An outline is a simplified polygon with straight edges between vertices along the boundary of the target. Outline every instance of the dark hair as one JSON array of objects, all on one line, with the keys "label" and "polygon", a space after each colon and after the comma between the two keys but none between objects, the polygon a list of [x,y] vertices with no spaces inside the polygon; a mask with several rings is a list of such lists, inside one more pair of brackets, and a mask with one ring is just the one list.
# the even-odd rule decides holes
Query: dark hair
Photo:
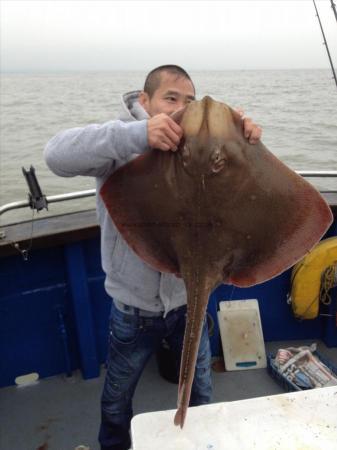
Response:
[{"label": "dark hair", "polygon": [[192,84],[194,91],[195,87],[188,73],[184,69],[179,66],[175,65],[163,65],[157,67],[150,72],[149,73],[146,78],[143,90],[148,94],[150,98],[151,98],[160,85],[161,79],[161,73],[164,72],[177,75],[177,77],[183,77],[189,80]]}]

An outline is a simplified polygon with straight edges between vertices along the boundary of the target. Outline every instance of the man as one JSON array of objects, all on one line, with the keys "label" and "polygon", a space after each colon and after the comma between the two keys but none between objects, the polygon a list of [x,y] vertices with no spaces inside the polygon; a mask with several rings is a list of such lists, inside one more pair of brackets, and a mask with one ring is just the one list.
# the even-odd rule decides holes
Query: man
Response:
[{"label": "man", "polygon": [[[99,195],[97,195],[97,212],[101,230],[101,252],[103,269],[106,275],[105,288],[113,300],[110,323],[110,335],[106,378],[101,401],[102,413],[99,439],[102,450],[127,450],[130,446],[129,428],[132,415],[132,398],[138,381],[148,359],[158,348],[164,337],[176,356],[176,361],[180,360],[185,323],[186,303],[186,293],[183,281],[171,274],[157,272],[140,260],[125,243],[115,227]],[[181,127],[171,119],[170,115],[195,99],[195,90],[192,80],[182,68],[174,65],[160,66],[150,72],[146,79],[143,92],[136,91],[125,94],[122,101],[123,111],[119,120],[111,121],[101,125],[94,124],[61,132],[49,141],[45,150],[46,163],[54,173],[61,176],[87,175],[96,177],[97,193],[111,173],[131,159],[151,147],[163,151],[176,151],[183,133]],[[209,403],[211,395],[210,364],[211,358],[206,320],[205,319],[199,350],[191,396],[191,406]],[[256,143],[261,135],[261,130],[246,117],[243,121],[244,133],[251,143]]]}]

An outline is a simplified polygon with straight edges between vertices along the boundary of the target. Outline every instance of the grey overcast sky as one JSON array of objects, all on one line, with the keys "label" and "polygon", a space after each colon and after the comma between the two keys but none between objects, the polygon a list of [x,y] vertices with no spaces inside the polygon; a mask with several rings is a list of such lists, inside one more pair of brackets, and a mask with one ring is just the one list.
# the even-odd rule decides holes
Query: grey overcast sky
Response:
[{"label": "grey overcast sky", "polygon": [[[329,63],[312,0],[182,1],[90,1],[48,0],[32,1],[0,0],[1,52],[0,66],[2,71],[121,70],[147,70],[164,63],[173,63],[182,65],[189,70],[316,68],[329,68]],[[337,63],[337,24],[329,0],[316,1],[335,66]]]}]

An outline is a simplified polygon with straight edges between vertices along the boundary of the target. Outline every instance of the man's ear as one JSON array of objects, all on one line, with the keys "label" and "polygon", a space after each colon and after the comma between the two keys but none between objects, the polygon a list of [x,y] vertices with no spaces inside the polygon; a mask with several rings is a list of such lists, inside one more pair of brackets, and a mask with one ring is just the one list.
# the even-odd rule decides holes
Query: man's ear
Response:
[{"label": "man's ear", "polygon": [[187,106],[184,107],[176,111],[169,116],[178,124],[180,124],[184,114]]},{"label": "man's ear", "polygon": [[142,91],[141,91],[139,95],[139,96],[138,100],[141,105],[145,110],[147,112],[148,112],[149,106],[149,100],[150,102],[149,96],[146,92]]}]

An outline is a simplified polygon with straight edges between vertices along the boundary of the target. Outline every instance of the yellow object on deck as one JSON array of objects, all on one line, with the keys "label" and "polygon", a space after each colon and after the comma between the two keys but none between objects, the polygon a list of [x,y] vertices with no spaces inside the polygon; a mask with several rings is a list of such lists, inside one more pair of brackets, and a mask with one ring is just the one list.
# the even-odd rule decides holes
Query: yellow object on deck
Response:
[{"label": "yellow object on deck", "polygon": [[321,241],[299,262],[293,268],[291,280],[292,284],[291,293],[291,303],[294,314],[297,318],[306,319],[313,319],[318,316],[320,299],[323,303],[328,304],[330,300],[329,295],[329,291],[336,283],[337,259],[337,237],[332,237]]}]

